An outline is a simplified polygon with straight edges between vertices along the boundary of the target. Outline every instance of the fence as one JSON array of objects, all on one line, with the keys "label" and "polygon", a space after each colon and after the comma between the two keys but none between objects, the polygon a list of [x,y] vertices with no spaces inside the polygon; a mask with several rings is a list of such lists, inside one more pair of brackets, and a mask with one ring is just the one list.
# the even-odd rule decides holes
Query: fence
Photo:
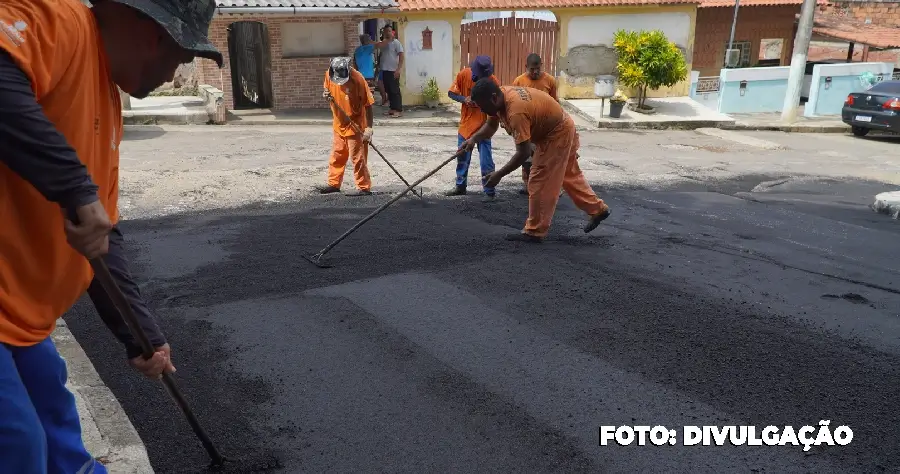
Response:
[{"label": "fence", "polygon": [[511,17],[513,18],[498,18],[468,23],[461,25],[461,65],[466,68],[478,55],[488,55],[493,59],[495,74],[502,84],[510,84],[516,77],[524,72],[527,54],[536,53],[542,57],[544,71],[555,76],[557,72],[558,40],[558,23],[544,20]]}]

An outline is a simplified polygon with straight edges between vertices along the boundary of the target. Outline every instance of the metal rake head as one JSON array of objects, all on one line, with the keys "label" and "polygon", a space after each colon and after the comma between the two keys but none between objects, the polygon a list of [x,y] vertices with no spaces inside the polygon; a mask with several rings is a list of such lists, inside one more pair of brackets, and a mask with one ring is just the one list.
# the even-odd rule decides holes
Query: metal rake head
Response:
[{"label": "metal rake head", "polygon": [[311,256],[302,255],[302,257],[316,266],[320,268],[332,268],[332,265],[328,264],[329,263],[323,261],[324,256],[321,252]]}]

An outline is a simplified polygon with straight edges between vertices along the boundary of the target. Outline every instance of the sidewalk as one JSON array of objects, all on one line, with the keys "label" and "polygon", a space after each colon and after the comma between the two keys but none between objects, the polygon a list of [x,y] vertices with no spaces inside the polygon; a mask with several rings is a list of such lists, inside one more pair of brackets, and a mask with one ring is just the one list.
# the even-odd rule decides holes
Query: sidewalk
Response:
[{"label": "sidewalk", "polygon": [[89,452],[105,465],[110,474],[154,474],[143,443],[128,417],[114,396],[101,379],[87,356],[68,329],[64,320],[60,319],[57,328],[52,335],[53,340],[66,363],[68,372],[68,387],[75,397],[82,424],[83,438]]},{"label": "sidewalk", "polygon": [[[782,125],[780,114],[772,113],[723,115],[688,97],[649,98],[647,104],[657,108],[656,113],[648,115],[624,109],[620,118],[609,118],[609,102],[598,99],[564,99],[560,102],[576,119],[580,130],[615,129],[673,129],[690,130],[702,128],[718,128],[728,130],[797,132],[802,133],[848,133],[850,128],[836,117],[808,118],[800,115],[794,124]],[[124,125],[196,125],[209,123],[209,115],[202,100],[198,97],[163,96],[132,100],[132,110],[123,111]],[[303,109],[283,111],[274,111],[266,109],[228,111],[228,125],[243,126],[288,125],[303,126],[317,125],[324,126],[333,123],[330,109]],[[459,104],[450,103],[431,109],[421,106],[406,107],[402,118],[387,118],[383,114],[388,108],[375,105],[374,110],[375,126],[426,127],[457,127],[459,122]]]},{"label": "sidewalk", "polygon": [[710,109],[688,97],[673,97],[669,98],[650,98],[646,100],[646,105],[656,108],[654,114],[639,113],[625,108],[619,118],[609,118],[610,102],[599,99],[562,99],[561,103],[571,114],[579,116],[597,128],[622,129],[672,129],[691,130],[701,128],[717,128],[735,123],[733,118]]}]

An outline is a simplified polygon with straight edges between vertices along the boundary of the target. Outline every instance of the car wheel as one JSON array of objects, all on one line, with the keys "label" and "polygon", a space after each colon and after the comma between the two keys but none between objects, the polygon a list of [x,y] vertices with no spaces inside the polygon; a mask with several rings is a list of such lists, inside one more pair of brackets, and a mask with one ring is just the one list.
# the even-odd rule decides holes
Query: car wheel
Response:
[{"label": "car wheel", "polygon": [[852,132],[854,136],[861,137],[865,136],[869,133],[870,129],[866,128],[853,126],[852,128]]}]

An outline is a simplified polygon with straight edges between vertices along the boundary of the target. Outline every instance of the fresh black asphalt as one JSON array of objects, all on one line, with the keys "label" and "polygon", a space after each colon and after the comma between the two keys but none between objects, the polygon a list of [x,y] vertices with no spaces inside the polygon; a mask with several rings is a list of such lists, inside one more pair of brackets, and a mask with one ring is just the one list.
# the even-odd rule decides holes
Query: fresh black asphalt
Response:
[{"label": "fresh black asphalt", "polygon": [[[749,176],[739,180],[656,190],[628,189],[600,190],[613,209],[612,217],[589,237],[580,232],[584,217],[563,197],[548,241],[540,245],[505,242],[502,235],[519,230],[525,215],[526,199],[506,192],[498,202],[482,204],[476,196],[400,201],[330,252],[331,269],[318,269],[305,260],[389,197],[386,193],[364,198],[316,197],[300,202],[122,223],[134,257],[134,272],[173,345],[177,379],[211,434],[228,454],[278,451],[289,472],[896,472],[900,467],[900,390],[900,224],[865,208],[873,195],[888,188],[877,183],[782,180],[774,176]],[[84,300],[64,318],[140,433],[157,473],[201,469],[206,455],[160,386],[131,372],[122,351]],[[738,446],[598,446],[599,425],[719,425],[790,426],[817,425],[820,419],[851,427],[855,436],[849,446],[796,447]]]}]

